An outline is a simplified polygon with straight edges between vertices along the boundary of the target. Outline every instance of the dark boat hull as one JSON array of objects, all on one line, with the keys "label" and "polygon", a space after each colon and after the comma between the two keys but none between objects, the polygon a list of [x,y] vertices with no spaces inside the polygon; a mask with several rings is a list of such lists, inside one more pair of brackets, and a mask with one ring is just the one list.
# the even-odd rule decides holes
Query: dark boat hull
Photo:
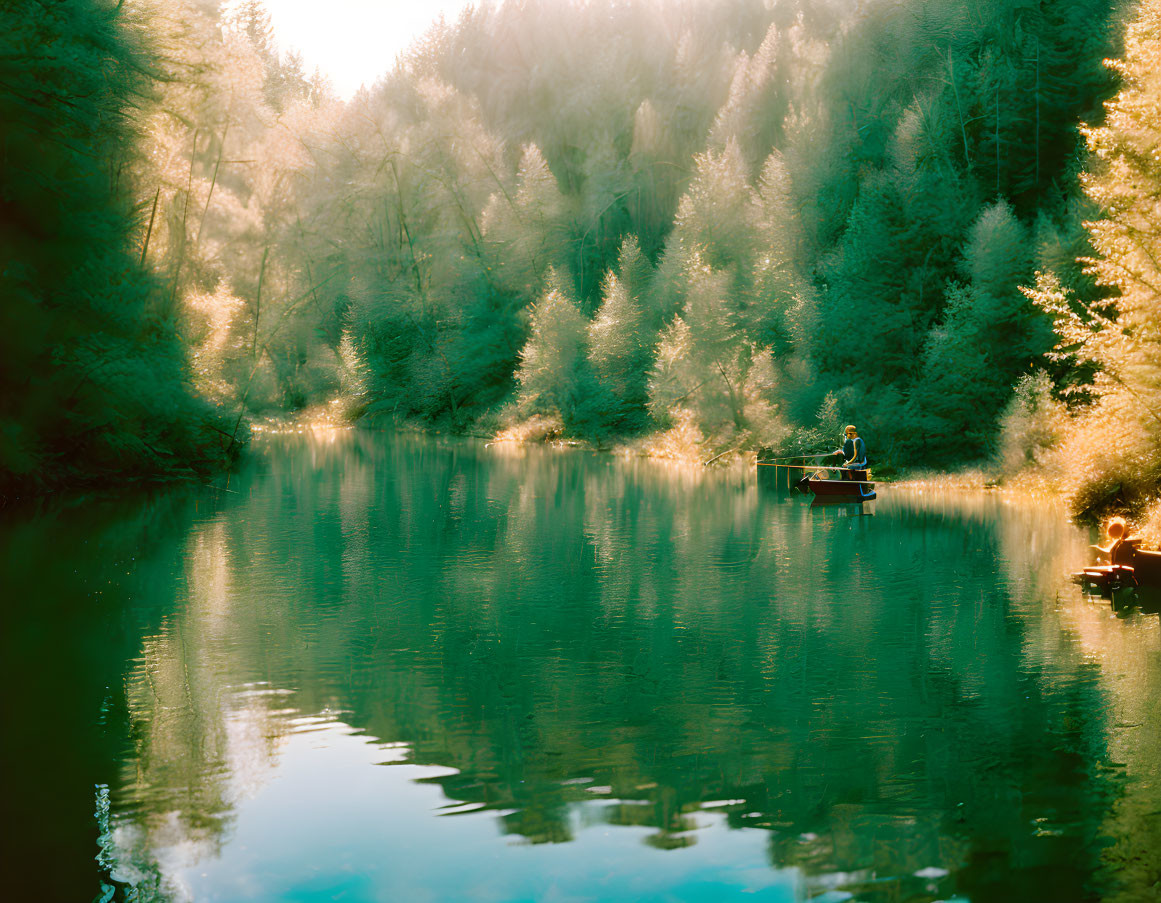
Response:
[{"label": "dark boat hull", "polygon": [[819,500],[852,501],[867,501],[876,498],[874,483],[866,482],[812,478],[805,482],[806,490],[812,492]]}]

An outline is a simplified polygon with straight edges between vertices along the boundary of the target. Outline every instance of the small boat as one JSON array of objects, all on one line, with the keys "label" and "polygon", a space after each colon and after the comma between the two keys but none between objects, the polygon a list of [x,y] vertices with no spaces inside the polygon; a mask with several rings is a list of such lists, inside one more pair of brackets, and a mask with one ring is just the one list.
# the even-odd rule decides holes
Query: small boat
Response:
[{"label": "small boat", "polygon": [[1107,562],[1088,566],[1075,575],[1077,581],[1103,590],[1131,586],[1161,587],[1161,553],[1137,548],[1138,540],[1129,539],[1112,548],[1094,546],[1100,558]]},{"label": "small boat", "polygon": [[834,471],[844,475],[848,473],[852,476],[869,477],[869,471],[861,470],[848,470],[844,468],[824,468],[798,481],[797,486],[801,491],[815,494],[815,502],[831,501],[842,502],[865,502],[876,498],[875,484],[867,479],[832,478],[829,472]]},{"label": "small boat", "polygon": [[781,490],[796,489],[804,493],[814,493],[815,502],[851,502],[858,503],[876,499],[875,484],[869,480],[869,470],[850,470],[842,467],[816,464],[807,462],[833,456],[834,452],[778,458],[774,457],[771,449],[760,449],[757,458],[757,467],[760,483]]},{"label": "small boat", "polygon": [[1083,571],[1074,575],[1074,579],[1088,590],[1096,590],[1101,596],[1120,589],[1130,587],[1137,587],[1139,584],[1134,567],[1117,564],[1110,565],[1096,565],[1085,567]]},{"label": "small boat", "polygon": [[1074,575],[1074,579],[1088,591],[1094,590],[1102,596],[1109,597],[1117,591],[1131,589],[1161,590],[1161,552],[1140,549],[1141,538],[1126,536],[1127,528],[1123,518],[1112,518],[1107,530],[1108,545],[1092,545],[1100,563],[1088,566]]}]

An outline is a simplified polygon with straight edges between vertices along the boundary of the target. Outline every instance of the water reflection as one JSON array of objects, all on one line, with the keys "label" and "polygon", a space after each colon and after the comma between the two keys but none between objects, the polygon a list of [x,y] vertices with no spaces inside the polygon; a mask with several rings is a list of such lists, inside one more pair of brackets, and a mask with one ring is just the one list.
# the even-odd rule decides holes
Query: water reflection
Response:
[{"label": "water reflection", "polygon": [[112,648],[124,716],[106,728],[121,751],[106,775],[108,885],[116,895],[151,886],[176,899],[284,899],[344,893],[353,899],[796,899],[924,900],[1137,899],[1157,877],[1161,768],[1157,617],[1119,619],[1062,579],[1083,557],[1087,539],[1042,506],[1012,506],[993,496],[884,493],[870,518],[760,492],[749,472],[716,474],[596,455],[347,433],[326,441],[270,439],[237,494],[203,494],[172,503],[198,512],[156,553],[163,579],[132,587],[155,600],[128,655]]}]

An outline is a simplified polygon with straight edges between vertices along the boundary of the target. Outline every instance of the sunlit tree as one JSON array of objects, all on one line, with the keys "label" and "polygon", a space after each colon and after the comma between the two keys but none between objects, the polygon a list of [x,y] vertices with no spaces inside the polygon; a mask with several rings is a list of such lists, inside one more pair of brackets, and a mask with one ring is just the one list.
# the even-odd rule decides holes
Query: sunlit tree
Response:
[{"label": "sunlit tree", "polygon": [[1121,504],[1140,505],[1149,500],[1161,482],[1161,411],[1156,401],[1161,387],[1161,314],[1156,301],[1161,293],[1161,239],[1156,224],[1156,199],[1161,189],[1161,165],[1157,164],[1161,141],[1161,75],[1161,4],[1147,1],[1128,30],[1123,59],[1112,64],[1123,87],[1108,105],[1105,125],[1085,131],[1091,157],[1081,180],[1087,196],[1099,206],[1101,216],[1088,225],[1095,254],[1088,262],[1097,283],[1112,292],[1112,299],[1085,300],[1052,273],[1042,273],[1030,296],[1055,317],[1063,348],[1093,362],[1098,369],[1096,390],[1100,398],[1093,409],[1084,412],[1066,447],[1066,460],[1079,490],[1074,504],[1081,512]]},{"label": "sunlit tree", "polygon": [[578,401],[577,395],[582,377],[581,369],[585,363],[586,322],[560,275],[555,272],[549,274],[545,292],[532,308],[529,339],[521,351],[517,380],[520,406],[527,412],[559,417],[563,422],[571,417]]},{"label": "sunlit tree", "polygon": [[629,418],[643,410],[645,399],[645,382],[651,351],[650,333],[639,303],[630,295],[628,287],[611,271],[605,277],[601,304],[588,329],[588,356],[597,379],[608,389],[620,410],[611,413],[613,419]]}]

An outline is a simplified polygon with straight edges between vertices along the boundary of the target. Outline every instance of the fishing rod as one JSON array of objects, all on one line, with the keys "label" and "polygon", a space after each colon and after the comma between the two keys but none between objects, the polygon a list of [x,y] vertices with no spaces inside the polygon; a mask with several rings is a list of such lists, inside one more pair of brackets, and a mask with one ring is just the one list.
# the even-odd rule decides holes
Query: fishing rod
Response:
[{"label": "fishing rod", "polygon": [[862,467],[848,467],[837,465],[805,465],[783,464],[765,464],[764,466],[780,467],[790,469],[804,469],[810,467],[815,467],[821,470],[846,471],[853,472],[870,470],[870,466]]},{"label": "fishing rod", "polygon": [[771,464],[784,461],[810,459],[831,457],[840,452],[832,451],[831,452],[806,455],[796,455],[778,458],[773,458],[761,463],[767,464]]},{"label": "fishing rod", "polygon": [[[824,465],[819,468],[820,470],[853,473],[861,473],[866,472],[870,468],[850,468],[838,466],[828,466]],[[797,470],[805,470],[806,468],[800,465],[793,465],[779,464],[769,465],[764,466],[772,466],[776,468],[781,468]],[[848,480],[843,482],[874,484],[874,481],[868,480]],[[804,479],[809,479],[811,475],[808,474]]]}]

